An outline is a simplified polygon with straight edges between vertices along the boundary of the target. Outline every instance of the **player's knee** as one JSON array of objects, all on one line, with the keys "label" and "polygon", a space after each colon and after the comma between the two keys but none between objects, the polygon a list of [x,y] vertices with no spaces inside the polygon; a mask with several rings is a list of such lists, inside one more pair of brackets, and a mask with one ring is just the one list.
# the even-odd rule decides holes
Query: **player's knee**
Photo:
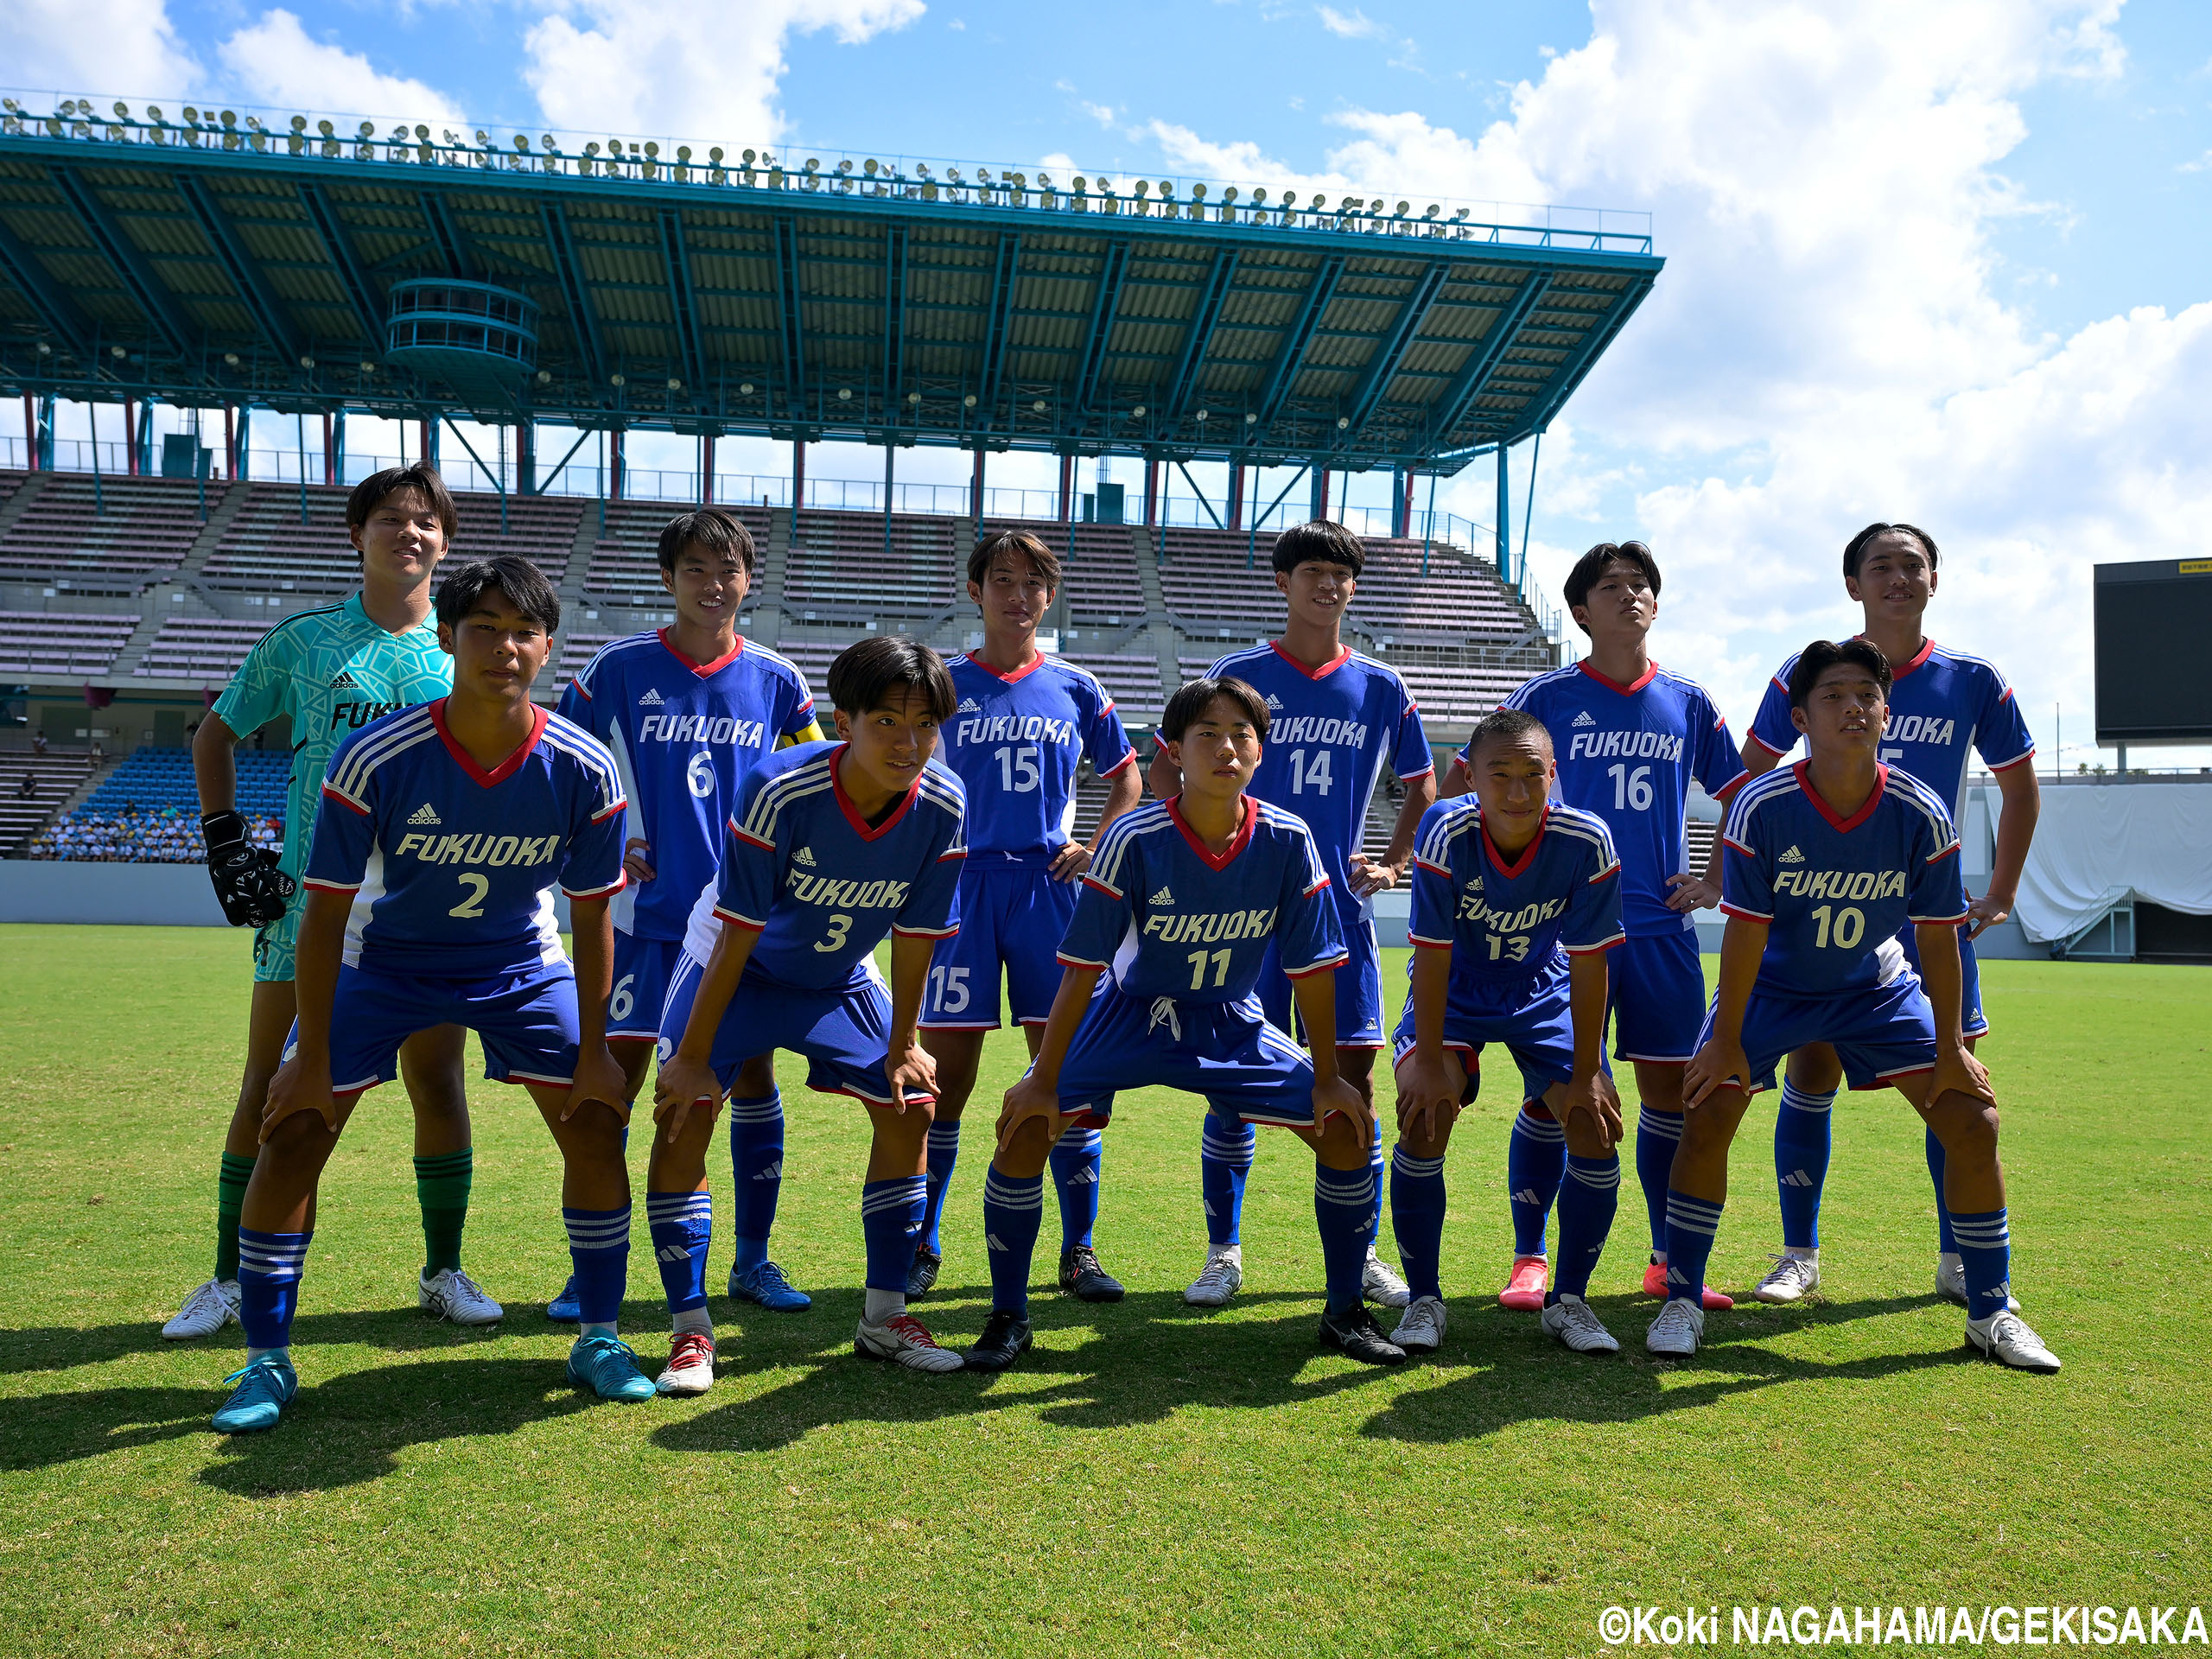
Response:
[{"label": "player's knee", "polygon": [[[583,1103],[565,1122],[555,1121],[555,1135],[565,1154],[583,1159],[620,1158],[624,1144],[624,1118],[616,1109],[595,1099]],[[711,1117],[696,1112],[693,1117],[705,1120],[711,1128]]]},{"label": "player's knee", "polygon": [[[740,1066],[730,1093],[738,1099],[760,1099],[777,1091],[777,1086],[772,1054],[754,1057]],[[645,1061],[652,1052],[652,1045],[639,1045],[640,1057],[638,1065],[639,1079],[642,1078]]]},{"label": "player's knee", "polygon": [[317,1110],[295,1112],[275,1126],[263,1143],[257,1164],[266,1164],[275,1176],[318,1171],[335,1144],[337,1135]]},{"label": "player's knee", "polygon": [[1338,1113],[1328,1116],[1313,1137],[1313,1143],[1319,1161],[1332,1169],[1350,1170],[1366,1166],[1370,1160],[1370,1140],[1358,1130],[1350,1119]]},{"label": "player's knee", "polygon": [[1937,1138],[1949,1156],[1974,1159],[1993,1158],[1997,1152],[2000,1123],[1999,1110],[1994,1104],[1956,1093],[1946,1095],[1936,1125]]},{"label": "player's knee", "polygon": [[1601,1159],[1612,1151],[1614,1144],[1606,1140],[1587,1111],[1576,1111],[1568,1115],[1565,1123],[1565,1141],[1567,1152],[1573,1155],[1587,1159]]},{"label": "player's knee", "polygon": [[1036,1175],[1044,1171],[1057,1138],[1051,1122],[1040,1118],[1031,1118],[1024,1122],[1001,1144],[993,1160],[994,1166],[1010,1175],[1026,1177]]}]

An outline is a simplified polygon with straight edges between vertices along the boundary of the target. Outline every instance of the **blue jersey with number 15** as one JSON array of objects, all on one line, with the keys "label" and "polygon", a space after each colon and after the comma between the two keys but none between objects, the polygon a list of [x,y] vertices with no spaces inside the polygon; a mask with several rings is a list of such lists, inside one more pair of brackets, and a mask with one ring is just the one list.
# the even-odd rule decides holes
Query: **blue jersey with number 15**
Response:
[{"label": "blue jersey with number 15", "polygon": [[1086,757],[1102,779],[1133,764],[1135,758],[1110,696],[1095,677],[1070,663],[1046,656],[1012,675],[1002,675],[969,653],[947,662],[957,696],[957,713],[941,729],[939,757],[962,780],[968,803],[968,841],[970,866],[1014,864],[1046,867],[1071,838],[1077,805],[1075,786],[1079,763]]},{"label": "blue jersey with number 15", "polygon": [[627,888],[613,903],[615,925],[635,938],[682,939],[694,900],[718,868],[723,828],[744,773],[814,721],[814,703],[800,671],[779,655],[741,639],[728,657],[698,664],[678,654],[664,630],[631,635],[604,646],[564,691],[558,713],[598,737],[614,754],[630,804],[624,834],[645,840],[654,878]]}]

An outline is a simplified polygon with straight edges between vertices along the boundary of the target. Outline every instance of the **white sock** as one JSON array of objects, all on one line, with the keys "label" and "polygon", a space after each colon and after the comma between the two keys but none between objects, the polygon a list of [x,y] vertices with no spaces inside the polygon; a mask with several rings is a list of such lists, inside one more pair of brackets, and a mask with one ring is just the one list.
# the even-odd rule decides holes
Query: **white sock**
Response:
[{"label": "white sock", "polygon": [[713,1339],[715,1332],[709,1309],[702,1306],[696,1308],[680,1311],[673,1314],[671,1326],[673,1334],[694,1332],[706,1336],[709,1340]]},{"label": "white sock", "polygon": [[1819,1255],[1819,1247],[1790,1247],[1785,1245],[1784,1255],[1788,1257],[1817,1263]]},{"label": "white sock", "polygon": [[580,1325],[579,1340],[597,1336],[613,1338],[617,1333],[616,1324],[613,1321],[595,1323],[586,1323]]},{"label": "white sock", "polygon": [[880,1290],[868,1287],[865,1291],[864,1320],[868,1324],[879,1325],[904,1313],[906,1308],[906,1298],[903,1291]]},{"label": "white sock", "polygon": [[1224,1260],[1235,1261],[1241,1268],[1241,1243],[1224,1245],[1209,1245],[1208,1262]]},{"label": "white sock", "polygon": [[289,1363],[289,1344],[283,1346],[270,1348],[256,1348],[249,1346],[247,1352],[248,1364],[251,1363],[264,1355],[274,1354]]},{"label": "white sock", "polygon": [[1962,1267],[1962,1257],[1958,1252],[1939,1252],[1939,1263],[1942,1268],[1948,1269],[1956,1269]]}]

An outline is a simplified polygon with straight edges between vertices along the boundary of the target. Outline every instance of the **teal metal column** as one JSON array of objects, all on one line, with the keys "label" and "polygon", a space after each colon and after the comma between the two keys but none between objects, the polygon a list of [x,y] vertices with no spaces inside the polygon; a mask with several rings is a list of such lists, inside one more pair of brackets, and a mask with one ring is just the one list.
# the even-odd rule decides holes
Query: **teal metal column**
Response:
[{"label": "teal metal column", "polygon": [[232,472],[233,478],[242,480],[248,477],[250,469],[251,404],[242,403],[238,407],[235,447],[235,463]]},{"label": "teal metal column", "polygon": [[55,398],[48,393],[37,398],[35,424],[35,470],[51,472],[54,463]]},{"label": "teal metal column", "polygon": [[518,418],[516,428],[518,493],[526,496],[537,493],[537,480],[536,475],[536,448],[533,421],[526,415]]},{"label": "teal metal column", "polygon": [[346,482],[346,436],[345,411],[341,406],[332,416],[332,473],[328,481],[341,486]]},{"label": "teal metal column", "polygon": [[1509,449],[1502,441],[1497,448],[1497,497],[1495,537],[1495,560],[1501,580],[1516,586],[1513,571],[1510,525],[1510,485]]}]

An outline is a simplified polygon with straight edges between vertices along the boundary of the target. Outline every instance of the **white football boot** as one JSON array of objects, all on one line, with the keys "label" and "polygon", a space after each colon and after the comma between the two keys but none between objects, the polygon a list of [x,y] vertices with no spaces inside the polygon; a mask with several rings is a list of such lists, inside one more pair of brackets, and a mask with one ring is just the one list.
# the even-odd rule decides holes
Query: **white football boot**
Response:
[{"label": "white football boot", "polygon": [[1411,1299],[1389,1340],[1410,1354],[1433,1354],[1438,1351],[1445,1336],[1446,1319],[1445,1305],[1440,1298],[1427,1295]]},{"label": "white football boot", "polygon": [[1544,1308],[1540,1319],[1543,1330],[1572,1351],[1580,1353],[1618,1353],[1620,1345],[1582,1298],[1562,1292],[1558,1300]]},{"label": "white football boot", "polygon": [[1820,1286],[1820,1269],[1816,1258],[1784,1254],[1771,1256],[1777,1265],[1754,1287],[1751,1294],[1756,1300],[1770,1305],[1793,1304]]},{"label": "white football boot", "polygon": [[713,1337],[702,1332],[689,1331],[674,1333],[668,1363],[655,1382],[656,1391],[664,1395],[690,1397],[708,1393],[715,1380],[715,1344]]},{"label": "white football boot", "polygon": [[236,1278],[224,1281],[211,1280],[201,1284],[188,1295],[179,1313],[164,1324],[160,1333],[163,1338],[175,1341],[197,1338],[213,1334],[238,1318],[241,1289]]},{"label": "white football boot", "polygon": [[1675,1357],[1694,1357],[1700,1343],[1705,1317],[1702,1309],[1688,1300],[1669,1299],[1647,1331],[1646,1349],[1654,1355]]},{"label": "white football boot", "polygon": [[963,1361],[959,1352],[942,1348],[916,1319],[902,1312],[875,1325],[863,1319],[856,1325],[855,1352],[861,1357],[888,1362],[925,1372],[943,1373],[962,1369]]},{"label": "white football boot", "polygon": [[1363,1268],[1363,1296],[1364,1300],[1376,1306],[1395,1309],[1408,1307],[1412,1299],[1408,1287],[1400,1274],[1380,1258],[1374,1245],[1370,1242]]},{"label": "white football boot", "polygon": [[1241,1245],[1210,1246],[1207,1259],[1200,1275],[1183,1292],[1183,1300],[1189,1306],[1205,1307],[1224,1306],[1242,1286]]},{"label": "white football boot", "polygon": [[1967,1342],[1986,1356],[2014,1369],[2051,1374],[2061,1370],[2061,1362],[2018,1316],[2009,1312],[1999,1312],[1980,1321],[1968,1320],[1966,1325]]},{"label": "white football boot", "polygon": [[418,1305],[435,1317],[466,1326],[481,1326],[495,1324],[504,1317],[503,1306],[488,1297],[463,1269],[448,1268],[418,1280]]}]

